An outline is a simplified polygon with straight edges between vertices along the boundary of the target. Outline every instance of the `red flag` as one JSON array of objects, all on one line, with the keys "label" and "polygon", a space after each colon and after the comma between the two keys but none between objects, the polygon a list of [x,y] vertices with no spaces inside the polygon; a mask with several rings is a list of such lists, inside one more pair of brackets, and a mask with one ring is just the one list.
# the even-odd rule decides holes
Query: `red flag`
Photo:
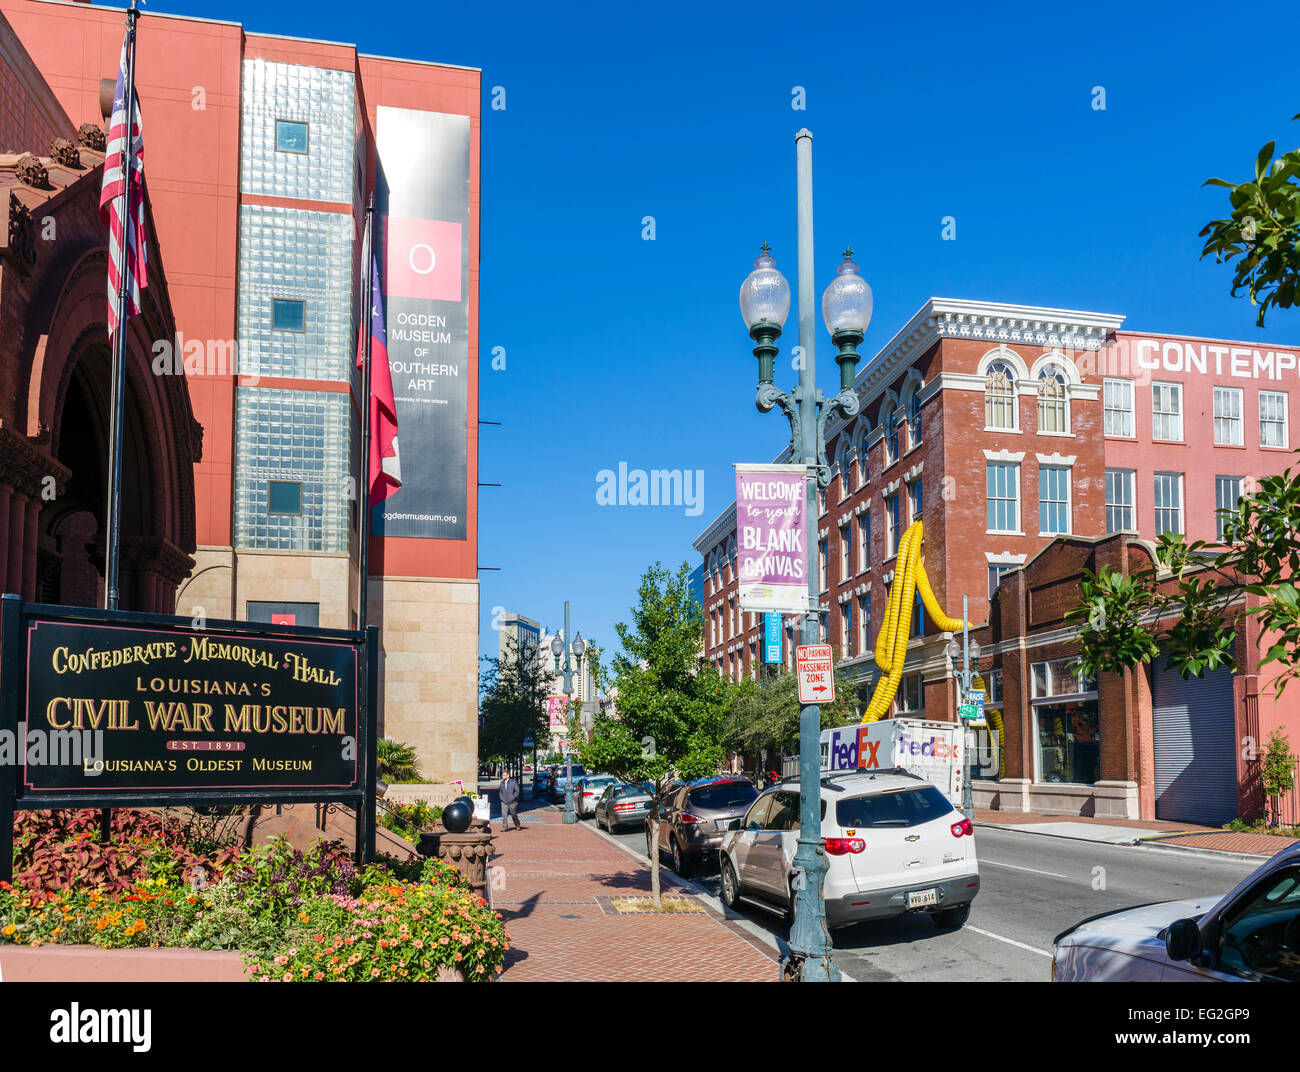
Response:
[{"label": "red flag", "polygon": [[[133,55],[133,34],[129,31],[123,44],[108,132],[100,201],[100,217],[110,230],[108,280],[108,328],[111,336],[118,324],[118,302],[124,270],[127,282],[127,304],[124,317],[140,312],[140,291],[147,286],[147,276],[143,206],[143,153],[142,124],[138,102],[128,70],[128,48]],[[130,200],[129,220],[124,221],[124,204]],[[130,188],[127,192],[128,160],[130,172]],[[128,121],[128,94],[130,98],[130,117]]]},{"label": "red flag", "polygon": [[[387,345],[387,336],[383,308],[383,297],[376,254],[373,247],[371,251],[370,374],[369,422],[370,442],[368,473],[368,503],[371,508],[394,494],[402,485],[397,437],[398,427]],[[364,366],[364,349],[358,356],[358,367]]]}]

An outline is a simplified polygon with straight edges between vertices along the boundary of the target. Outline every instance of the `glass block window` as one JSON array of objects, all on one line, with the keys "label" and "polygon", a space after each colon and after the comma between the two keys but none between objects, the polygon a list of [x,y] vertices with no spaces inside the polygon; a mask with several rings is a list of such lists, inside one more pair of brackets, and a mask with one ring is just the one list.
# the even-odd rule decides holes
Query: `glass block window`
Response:
[{"label": "glass block window", "polygon": [[356,339],[352,280],[355,254],[350,215],[259,205],[243,205],[240,209],[239,266],[237,324],[241,373],[264,376],[345,381],[353,375]]},{"label": "glass block window", "polygon": [[1135,471],[1124,469],[1106,469],[1106,520],[1107,532],[1136,530],[1135,511]]},{"label": "glass block window", "polygon": [[987,527],[989,531],[1006,532],[1019,532],[1019,464],[1014,462],[990,462],[986,463]]},{"label": "glass block window", "polygon": [[276,147],[277,151],[307,154],[309,145],[309,125],[305,122],[276,120],[275,126],[276,140]]},{"label": "glass block window", "polygon": [[1181,385],[1172,383],[1152,383],[1153,411],[1153,435],[1154,439],[1179,441],[1183,440],[1183,431],[1181,401]]},{"label": "glass block window", "polygon": [[1235,515],[1242,495],[1243,478],[1239,476],[1224,476],[1220,475],[1215,477],[1216,507],[1216,538],[1221,541],[1224,539],[1226,522]]},{"label": "glass block window", "polygon": [[354,72],[248,59],[243,63],[241,109],[241,192],[352,204],[356,168],[356,114]]},{"label": "glass block window", "polygon": [[1216,386],[1213,391],[1214,421],[1214,441],[1216,445],[1242,445],[1244,441],[1243,434],[1243,389]]},{"label": "glass block window", "polygon": [[1183,475],[1181,473],[1157,472],[1154,477],[1155,532],[1157,536],[1167,533],[1181,533],[1185,531],[1183,523],[1182,490]]},{"label": "glass block window", "polygon": [[1054,364],[1048,364],[1039,375],[1038,394],[1038,428],[1039,432],[1058,433],[1068,433],[1068,406],[1067,379],[1060,367]]},{"label": "glass block window", "polygon": [[995,361],[989,366],[986,377],[985,393],[986,409],[986,424],[988,428],[1013,430],[1017,428],[1017,391],[1015,375],[1009,364],[1002,361]]},{"label": "glass block window", "polygon": [[1040,534],[1046,535],[1070,533],[1070,483],[1072,470],[1069,466],[1043,466],[1039,470]]},{"label": "glass block window", "polygon": [[1288,443],[1288,429],[1287,394],[1283,392],[1260,390],[1259,398],[1260,445],[1267,447],[1286,447]]},{"label": "glass block window", "polygon": [[1106,378],[1104,382],[1104,435],[1132,437],[1134,433],[1134,386],[1131,380]]},{"label": "glass block window", "polygon": [[[353,442],[351,412],[347,394],[248,387],[236,388],[235,542],[238,547],[343,553],[348,550],[350,461]],[[276,512],[290,493],[283,485],[298,486],[298,513]]]}]

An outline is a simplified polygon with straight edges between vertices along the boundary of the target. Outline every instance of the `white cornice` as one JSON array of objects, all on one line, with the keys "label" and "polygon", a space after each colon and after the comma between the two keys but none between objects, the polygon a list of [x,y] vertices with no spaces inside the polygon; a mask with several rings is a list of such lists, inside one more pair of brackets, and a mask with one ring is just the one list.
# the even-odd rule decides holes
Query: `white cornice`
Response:
[{"label": "white cornice", "polygon": [[693,542],[694,548],[703,556],[707,555],[715,546],[734,534],[736,526],[736,504],[734,499],[727,509],[722,512]]},{"label": "white cornice", "polygon": [[1004,450],[992,451],[984,448],[983,453],[987,461],[1014,462],[1018,463],[1022,461],[1024,457],[1024,452],[1013,452]]},{"label": "white cornice", "polygon": [[1076,461],[1076,456],[1067,456],[1055,453],[1049,455],[1040,453],[1036,453],[1036,458],[1039,463],[1043,465],[1054,466],[1073,466]]}]

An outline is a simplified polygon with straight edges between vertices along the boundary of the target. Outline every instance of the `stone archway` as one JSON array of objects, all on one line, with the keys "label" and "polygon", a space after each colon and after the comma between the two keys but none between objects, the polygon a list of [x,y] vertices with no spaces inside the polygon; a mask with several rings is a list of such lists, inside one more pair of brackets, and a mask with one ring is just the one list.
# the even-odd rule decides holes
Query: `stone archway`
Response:
[{"label": "stone archway", "polygon": [[[107,248],[96,208],[103,154],[81,149],[82,168],[64,186],[52,182],[40,207],[42,217],[54,217],[59,233],[72,237],[38,250],[29,265],[0,262],[0,291],[22,316],[23,330],[0,344],[0,365],[11,369],[13,396],[0,400],[0,576],[7,592],[83,605],[102,601],[109,459],[110,342],[106,325]],[[153,341],[175,339],[176,329],[157,241],[149,226],[150,285],[142,292],[142,311],[128,321],[121,523],[120,608],[171,613],[178,584],[190,573],[195,542],[194,466],[201,450],[201,430],[194,419],[183,370],[156,376],[151,366]],[[35,198],[42,191],[22,191]]]}]

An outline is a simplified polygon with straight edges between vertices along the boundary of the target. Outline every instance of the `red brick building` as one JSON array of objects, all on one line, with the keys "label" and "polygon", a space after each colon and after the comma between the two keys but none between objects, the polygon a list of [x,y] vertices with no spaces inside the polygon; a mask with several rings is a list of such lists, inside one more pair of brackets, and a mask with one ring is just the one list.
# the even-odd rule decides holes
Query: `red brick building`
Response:
[{"label": "red brick building", "polygon": [[[151,247],[144,313],[130,321],[124,521],[123,608],[349,629],[359,622],[360,377],[354,364],[363,316],[361,243],[368,200],[375,197],[403,463],[404,488],[375,514],[367,618],[381,628],[381,730],[416,747],[433,779],[472,779],[477,769],[477,456],[480,71],[452,65],[365,55],[349,44],[248,32],[238,23],[143,11],[139,16],[135,71],[142,120]],[[102,130],[103,82],[116,76],[125,25],[123,8],[53,0],[0,0],[0,151],[0,183],[9,193],[11,241],[1,257],[0,572],[5,590],[90,605],[101,591],[106,431],[105,231],[96,218],[102,158],[76,141],[79,127]],[[24,183],[16,165],[24,151],[38,159],[49,181]],[[422,370],[403,366],[403,347],[424,342]],[[40,498],[46,475],[54,477],[54,495]],[[423,267],[433,250],[438,242],[437,273]]]},{"label": "red brick building", "polygon": [[[1123,332],[1119,315],[932,298],[858,374],[860,413],[826,431],[833,478],[820,503],[818,532],[824,633],[867,696],[874,680],[873,643],[884,611],[899,538],[914,517],[925,523],[924,560],[935,594],[948,613],[959,617],[963,593],[975,624],[990,622],[984,661],[993,706],[1006,721],[999,755],[977,790],[1001,808],[1223,821],[1254,807],[1234,758],[1245,727],[1285,726],[1300,735],[1300,698],[1259,688],[1253,645],[1243,644],[1246,675],[1217,675],[1187,686],[1157,670],[1127,693],[1068,679],[1069,631],[1042,595],[1022,615],[995,594],[1015,576],[1016,592],[1034,594],[1040,579],[1063,569],[1076,580],[1053,584],[1057,602],[1077,592],[1077,563],[1061,548],[1122,532],[1130,555],[1165,531],[1185,531],[1189,540],[1218,537],[1216,510],[1232,506],[1257,477],[1285,469],[1293,447],[1288,416],[1300,398],[1296,348]],[[705,654],[728,676],[754,675],[760,658],[761,619],[736,606],[734,504],[694,542],[705,566]],[[951,636],[936,630],[918,602],[896,713],[951,720],[957,696],[945,648]],[[1024,779],[1023,793],[996,787]],[[1044,657],[1025,657],[1040,642]],[[793,622],[787,618],[787,661]]]}]

